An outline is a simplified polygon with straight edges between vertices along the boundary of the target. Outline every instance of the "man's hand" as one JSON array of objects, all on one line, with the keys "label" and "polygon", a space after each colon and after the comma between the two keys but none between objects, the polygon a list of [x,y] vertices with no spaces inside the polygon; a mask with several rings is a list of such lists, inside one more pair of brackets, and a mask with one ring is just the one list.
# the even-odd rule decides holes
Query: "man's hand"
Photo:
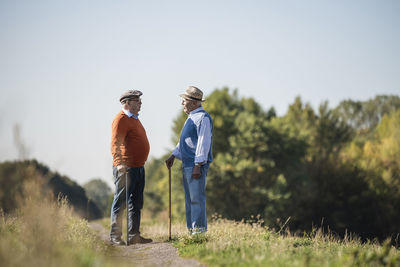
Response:
[{"label": "man's hand", "polygon": [[172,166],[174,162],[175,156],[173,155],[171,155],[165,162],[168,169],[170,169]]},{"label": "man's hand", "polygon": [[118,165],[117,167],[117,171],[120,173],[124,174],[126,173],[128,168],[127,166],[122,164],[123,165]]},{"label": "man's hand", "polygon": [[196,179],[200,178],[201,174],[201,165],[196,165],[193,167],[192,176],[192,177]]}]

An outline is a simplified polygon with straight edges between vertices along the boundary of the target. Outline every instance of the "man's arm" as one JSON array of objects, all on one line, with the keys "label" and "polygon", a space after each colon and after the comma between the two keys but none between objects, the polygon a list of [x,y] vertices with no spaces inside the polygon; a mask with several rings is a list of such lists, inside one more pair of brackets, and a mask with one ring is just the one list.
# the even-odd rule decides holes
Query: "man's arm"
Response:
[{"label": "man's arm", "polygon": [[181,154],[179,146],[180,146],[180,145],[179,141],[177,145],[175,148],[172,153],[173,156],[181,160]]},{"label": "man's arm", "polygon": [[201,164],[206,163],[208,159],[208,155],[211,147],[211,137],[212,137],[210,121],[208,117],[204,117],[198,129],[198,139],[195,156],[195,164]]},{"label": "man's arm", "polygon": [[210,121],[208,117],[204,117],[198,129],[198,139],[195,156],[195,165],[193,169],[192,175],[194,178],[198,178],[202,175],[201,174],[200,168],[202,164],[206,163],[208,159],[208,155],[211,147],[211,139],[212,135],[211,130],[211,126]]},{"label": "man's arm", "polygon": [[112,126],[111,147],[111,151],[114,161],[117,165],[118,171],[123,171],[123,173],[126,169],[126,166],[123,160],[122,155],[122,147],[125,146],[124,141],[127,134],[127,129],[123,123],[122,124],[121,119],[116,119],[115,121],[114,119]]}]

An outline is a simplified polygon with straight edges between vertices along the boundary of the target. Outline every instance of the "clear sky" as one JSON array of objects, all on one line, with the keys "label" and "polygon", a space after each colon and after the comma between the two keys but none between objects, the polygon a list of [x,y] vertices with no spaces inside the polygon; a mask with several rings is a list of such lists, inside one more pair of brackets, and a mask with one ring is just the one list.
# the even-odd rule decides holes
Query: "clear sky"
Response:
[{"label": "clear sky", "polygon": [[110,141],[112,119],[120,109],[119,96],[126,89],[139,89],[144,93],[140,118],[146,129],[151,146],[150,156],[158,157],[174,147],[170,140],[172,122],[181,109],[179,94],[190,84],[201,88],[206,96],[215,89],[224,87],[237,88],[240,96],[253,97],[265,108],[275,107],[279,115],[283,115],[297,95],[315,107],[327,99],[332,107],[344,99],[365,100],[379,94],[400,94],[400,0],[374,0],[256,1],[252,0],[234,1],[122,1],[0,0],[0,161],[17,158],[12,132],[13,125],[20,124],[22,139],[29,149],[29,155],[81,184],[97,176],[112,184]]}]

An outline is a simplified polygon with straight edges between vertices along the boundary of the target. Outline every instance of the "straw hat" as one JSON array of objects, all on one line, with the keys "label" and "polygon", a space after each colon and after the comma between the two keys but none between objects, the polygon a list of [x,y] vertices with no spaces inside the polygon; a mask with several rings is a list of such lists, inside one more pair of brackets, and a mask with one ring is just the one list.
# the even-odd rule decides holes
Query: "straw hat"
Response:
[{"label": "straw hat", "polygon": [[180,94],[181,97],[188,100],[192,100],[204,102],[206,100],[204,99],[203,98],[203,92],[199,89],[198,88],[193,86],[189,86],[186,90],[184,94]]}]

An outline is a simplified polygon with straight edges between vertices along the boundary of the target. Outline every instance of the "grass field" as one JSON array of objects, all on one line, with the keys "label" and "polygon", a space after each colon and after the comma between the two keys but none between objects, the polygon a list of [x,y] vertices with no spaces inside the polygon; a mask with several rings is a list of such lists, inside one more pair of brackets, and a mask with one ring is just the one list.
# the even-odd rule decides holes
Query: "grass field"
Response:
[{"label": "grass field", "polygon": [[[400,251],[387,243],[381,244],[371,242],[363,243],[353,238],[340,239],[331,234],[316,230],[311,233],[296,236],[287,231],[279,232],[263,227],[261,222],[256,219],[246,222],[234,222],[215,216],[209,222],[209,228],[207,234],[188,236],[183,220],[173,221],[172,231],[173,245],[178,248],[179,254],[184,257],[194,258],[209,266],[400,266]],[[22,200],[18,211],[13,216],[0,214],[0,266],[124,266],[125,264],[110,256],[114,248],[100,240],[88,226],[88,222],[75,216],[65,200],[56,201],[49,199],[45,199],[39,194],[34,193],[39,191],[32,185],[26,184],[27,190],[31,192],[26,199]],[[156,241],[168,241],[167,221],[165,217],[155,220],[144,212],[142,226],[142,235],[152,238]],[[105,228],[109,227],[109,217],[101,220]]]},{"label": "grass field", "polygon": [[[251,221],[243,222],[235,222],[215,216],[209,222],[208,232],[203,235],[189,236],[183,221],[173,222],[172,233],[173,243],[182,257],[194,258],[209,266],[400,266],[400,251],[387,243],[381,244],[374,242],[362,243],[359,239],[348,237],[342,240],[331,233],[325,233],[317,229],[310,233],[299,236],[294,235],[287,231],[279,232],[261,226],[262,222],[255,218]],[[168,241],[167,219],[156,220],[152,219],[145,213],[142,222],[142,234],[146,237],[150,237],[158,241]],[[108,228],[109,218],[102,220],[104,226]]]},{"label": "grass field", "polygon": [[372,243],[362,244],[359,240],[348,238],[344,240],[339,239],[330,234],[325,234],[317,230],[312,233],[301,236],[295,236],[287,232],[281,233],[261,227],[260,223],[254,222],[249,223],[228,221],[221,218],[216,218],[210,224],[209,231],[204,236],[182,236],[175,244],[182,256],[195,258],[211,266],[400,266],[400,251],[387,244],[381,245]]}]

